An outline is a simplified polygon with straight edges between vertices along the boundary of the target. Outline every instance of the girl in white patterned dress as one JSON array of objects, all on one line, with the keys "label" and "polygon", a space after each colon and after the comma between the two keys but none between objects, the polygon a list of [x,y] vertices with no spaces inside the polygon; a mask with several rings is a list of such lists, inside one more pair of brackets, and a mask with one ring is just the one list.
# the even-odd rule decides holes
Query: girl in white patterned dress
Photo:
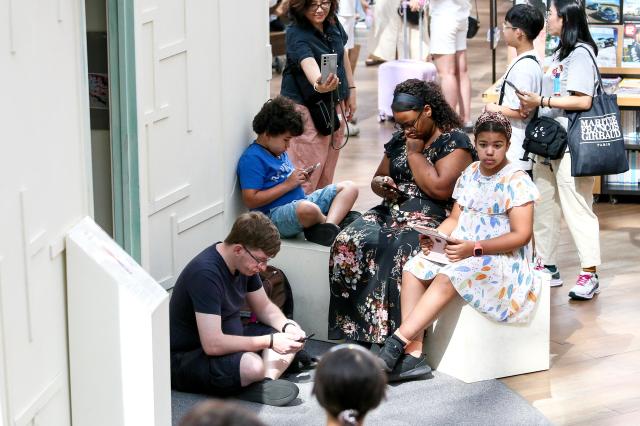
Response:
[{"label": "girl in white patterned dress", "polygon": [[480,161],[470,164],[458,180],[452,196],[456,201],[450,215],[437,229],[451,239],[444,250],[451,264],[436,263],[425,258],[433,244],[429,237],[421,236],[422,252],[405,263],[402,280],[401,303],[402,325],[386,342],[379,355],[383,367],[389,374],[389,381],[395,381],[423,377],[431,370],[422,354],[424,329],[431,324],[445,305],[459,295],[470,305],[491,319],[500,322],[526,322],[536,303],[540,289],[529,265],[529,243],[532,234],[533,218],[533,203],[540,195],[527,173],[506,158],[511,132],[509,121],[500,113],[485,112],[478,118],[474,130],[476,148]]}]

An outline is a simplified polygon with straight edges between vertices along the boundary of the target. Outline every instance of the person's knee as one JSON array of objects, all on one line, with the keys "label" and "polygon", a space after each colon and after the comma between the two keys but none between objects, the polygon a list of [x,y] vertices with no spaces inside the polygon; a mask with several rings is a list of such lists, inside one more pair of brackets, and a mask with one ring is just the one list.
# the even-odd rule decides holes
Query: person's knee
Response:
[{"label": "person's knee", "polygon": [[298,219],[301,223],[307,223],[312,222],[317,220],[319,221],[322,215],[320,208],[315,204],[309,201],[303,200],[298,203],[296,207],[296,215]]},{"label": "person's knee", "polygon": [[243,385],[249,384],[261,380],[265,377],[265,367],[262,358],[256,354],[251,352],[247,352],[242,355],[240,363],[240,374]]},{"label": "person's knee", "polygon": [[354,182],[350,181],[343,181],[336,184],[336,192],[339,193],[348,193],[357,196],[359,191],[357,187]]}]

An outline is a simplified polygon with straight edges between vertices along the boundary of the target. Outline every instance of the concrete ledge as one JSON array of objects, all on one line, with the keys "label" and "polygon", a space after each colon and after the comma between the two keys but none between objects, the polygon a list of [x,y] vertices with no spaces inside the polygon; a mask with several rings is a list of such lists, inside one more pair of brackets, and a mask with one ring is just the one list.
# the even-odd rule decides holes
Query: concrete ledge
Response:
[{"label": "concrete ledge", "polygon": [[314,339],[326,341],[328,332],[329,292],[329,260],[330,248],[306,241],[301,233],[298,238],[282,240],[280,253],[270,263],[283,270],[291,285],[294,299],[294,318],[308,334],[315,333]]},{"label": "concrete ledge", "polygon": [[438,320],[428,329],[424,345],[424,351],[432,368],[468,383],[549,369],[550,307],[549,275],[536,270],[534,278],[542,281],[541,293],[530,322],[526,324],[514,324],[498,323],[487,318],[459,298],[447,306],[442,312]]}]

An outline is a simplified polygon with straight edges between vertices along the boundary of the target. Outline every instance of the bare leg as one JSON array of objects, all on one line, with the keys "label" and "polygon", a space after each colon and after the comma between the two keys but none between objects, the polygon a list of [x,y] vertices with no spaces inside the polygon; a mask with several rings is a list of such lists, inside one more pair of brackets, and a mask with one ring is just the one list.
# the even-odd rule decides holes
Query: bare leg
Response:
[{"label": "bare leg", "polygon": [[318,206],[310,201],[302,200],[296,206],[296,215],[300,223],[303,228],[307,228],[319,223],[323,223],[327,220]]},{"label": "bare leg", "polygon": [[[453,285],[447,276],[442,274],[438,274],[418,301],[411,312],[408,317],[404,318],[398,332],[403,336],[415,336],[420,333],[436,319],[439,313],[449,302],[455,298],[458,294]],[[404,282],[403,284],[403,292],[404,290]]]},{"label": "bare leg", "polygon": [[[401,310],[402,324],[411,314],[419,301],[426,291],[432,280],[426,282],[417,278],[410,272],[404,271],[402,277],[401,302]],[[408,336],[409,342],[405,348],[405,352],[415,357],[419,357],[422,353],[423,340],[424,336],[423,331],[414,336]]]},{"label": "bare leg", "polygon": [[241,386],[244,387],[250,384],[264,379],[265,375],[265,370],[264,363],[261,357],[252,352],[247,352],[242,355],[240,362],[240,372]]},{"label": "bare leg", "polygon": [[263,355],[264,369],[264,378],[278,379],[289,366],[295,356],[295,353],[284,355],[278,353],[273,350],[265,349],[262,354]]},{"label": "bare leg", "polygon": [[458,94],[459,90],[456,75],[456,54],[447,55],[434,54],[433,57],[435,65],[437,69],[443,94],[444,94],[445,98],[454,111],[456,110],[458,101]]},{"label": "bare leg", "polygon": [[340,223],[351,209],[356,201],[358,194],[358,190],[352,181],[344,181],[337,184],[337,192],[326,217],[326,222],[336,224]]},{"label": "bare leg", "polygon": [[361,47],[359,44],[355,44],[353,48],[349,49],[348,54],[352,71],[352,74],[354,74],[357,63],[358,60]]},{"label": "bare leg", "polygon": [[455,55],[456,59],[456,75],[459,86],[460,100],[460,108],[459,106],[460,115],[465,125],[471,121],[470,112],[471,90],[471,84],[467,66],[466,50],[461,51],[457,51]]}]

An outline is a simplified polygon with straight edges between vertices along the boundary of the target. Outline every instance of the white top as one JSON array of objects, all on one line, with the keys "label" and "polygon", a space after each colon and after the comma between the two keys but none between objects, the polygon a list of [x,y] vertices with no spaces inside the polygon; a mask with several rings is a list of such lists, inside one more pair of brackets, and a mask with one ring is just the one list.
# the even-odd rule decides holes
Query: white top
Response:
[{"label": "white top", "polygon": [[[537,64],[532,58],[522,58],[529,55],[536,57],[536,50],[531,50],[518,55],[511,63],[507,69],[508,77],[507,79],[515,85],[519,90],[523,90],[539,94],[542,82],[543,74],[539,59]],[[532,113],[527,119],[520,119],[510,118],[510,122],[512,126],[512,131],[511,144],[507,153],[507,157],[512,163],[517,164],[525,170],[531,170],[533,165],[531,160],[527,161],[519,161],[524,154],[523,143],[525,135],[525,129],[527,125],[533,117]],[[518,110],[520,106],[520,102],[513,88],[505,84],[502,105],[514,110]]]},{"label": "white top", "polygon": [[[560,96],[567,96],[571,94],[570,92],[579,92],[590,96],[594,96],[595,85],[598,80],[597,71],[591,58],[589,52],[594,53],[589,45],[579,42],[569,56],[562,61],[558,61],[558,51],[553,56],[552,61],[543,77],[543,81],[542,96],[554,96],[554,72],[560,74]],[[540,109],[540,115],[554,118],[562,125],[568,129],[568,120],[564,110],[555,108],[545,108]],[[584,46],[590,51],[588,52],[583,48],[577,48],[578,44]]]},{"label": "white top", "polygon": [[356,0],[339,0],[339,3],[337,15],[343,17],[350,17],[356,15]]},{"label": "white top", "polygon": [[431,0],[430,5],[430,12],[431,16],[444,16],[455,17],[456,19],[465,18],[469,16],[471,8],[471,0]]}]

